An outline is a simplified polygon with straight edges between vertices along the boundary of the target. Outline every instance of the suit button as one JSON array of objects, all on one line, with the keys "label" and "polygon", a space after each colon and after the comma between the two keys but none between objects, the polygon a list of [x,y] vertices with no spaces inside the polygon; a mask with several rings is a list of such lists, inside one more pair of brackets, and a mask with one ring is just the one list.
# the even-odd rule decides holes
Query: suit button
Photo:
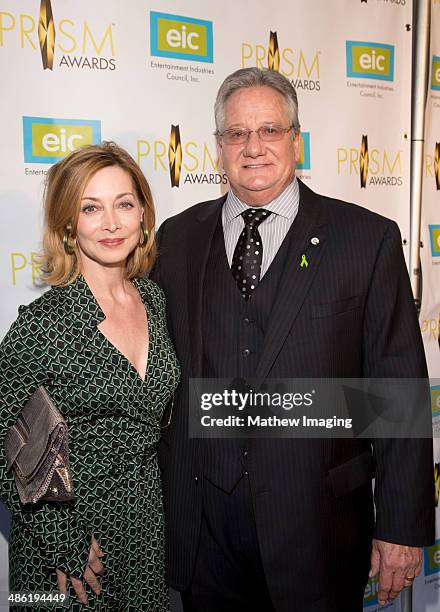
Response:
[{"label": "suit button", "polygon": [[246,348],[247,349],[243,349],[242,353],[243,357],[247,357],[249,356],[251,352],[250,349]]},{"label": "suit button", "polygon": [[248,476],[248,471],[246,471],[245,470],[244,475]]},{"label": "suit button", "polygon": [[195,476],[194,479],[196,485],[198,485],[198,476]]},{"label": "suit button", "polygon": [[247,326],[248,325],[251,323],[250,319],[248,317],[244,317],[246,318],[243,318],[243,324]]},{"label": "suit button", "polygon": [[243,455],[245,457],[249,456],[248,455],[248,451],[246,450],[244,450]]}]

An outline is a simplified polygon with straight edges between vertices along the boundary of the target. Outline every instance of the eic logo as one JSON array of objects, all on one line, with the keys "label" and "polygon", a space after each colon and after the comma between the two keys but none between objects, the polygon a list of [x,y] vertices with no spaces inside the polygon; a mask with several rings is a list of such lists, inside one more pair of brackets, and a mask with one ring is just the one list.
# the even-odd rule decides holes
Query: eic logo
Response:
[{"label": "eic logo", "polygon": [[431,82],[431,89],[436,90],[440,90],[440,57],[434,55],[432,58]]},{"label": "eic logo", "polygon": [[440,538],[435,544],[429,547],[425,547],[424,552],[424,562],[425,576],[440,572]]},{"label": "eic logo", "polygon": [[[435,417],[440,416],[440,386],[434,386],[432,387],[431,388],[431,396],[432,416]],[[440,479],[440,475],[439,473],[439,477]]]},{"label": "eic logo", "polygon": [[377,597],[379,590],[379,583],[377,577],[371,577],[368,582],[365,589],[363,601],[363,607],[365,608],[373,605],[378,603]]},{"label": "eic logo", "polygon": [[96,120],[76,120],[32,117],[24,116],[23,124],[24,163],[44,163],[53,164],[77,148],[89,144],[99,144],[101,140],[101,122]]},{"label": "eic logo", "polygon": [[346,52],[347,76],[353,78],[364,78],[390,81],[394,81],[394,46],[392,45],[368,42],[350,41],[346,41]]},{"label": "eic logo", "polygon": [[150,11],[150,51],[153,56],[213,63],[213,23],[209,21],[175,15]]},{"label": "eic logo", "polygon": [[310,142],[310,132],[301,132],[300,137],[300,159],[296,166],[297,170],[311,170]]},{"label": "eic logo", "polygon": [[431,245],[431,253],[432,257],[440,257],[440,225],[429,225],[429,229]]}]

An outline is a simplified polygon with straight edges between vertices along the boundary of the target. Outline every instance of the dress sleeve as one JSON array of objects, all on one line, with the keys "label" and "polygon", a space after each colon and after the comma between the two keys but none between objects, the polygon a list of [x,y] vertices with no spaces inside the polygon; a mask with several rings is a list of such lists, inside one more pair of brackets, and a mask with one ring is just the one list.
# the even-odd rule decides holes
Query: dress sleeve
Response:
[{"label": "dress sleeve", "polygon": [[40,321],[33,314],[32,307],[20,307],[19,315],[0,345],[0,498],[11,513],[13,522],[18,524],[28,538],[35,541],[35,547],[43,553],[47,571],[53,571],[57,566],[70,575],[82,576],[87,562],[91,539],[91,534],[81,522],[75,511],[75,502],[45,502],[23,505],[20,501],[12,472],[6,472],[6,458],[4,442],[8,430],[16,421],[25,404],[35,390],[47,380],[49,340],[47,332],[47,321]]}]

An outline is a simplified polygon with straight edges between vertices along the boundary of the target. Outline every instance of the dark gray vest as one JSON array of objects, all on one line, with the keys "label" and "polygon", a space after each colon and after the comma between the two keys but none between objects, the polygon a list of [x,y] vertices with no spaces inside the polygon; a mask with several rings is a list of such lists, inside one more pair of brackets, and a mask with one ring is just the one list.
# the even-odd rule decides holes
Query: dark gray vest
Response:
[{"label": "dark gray vest", "polygon": [[[272,308],[275,301],[278,287],[283,271],[289,247],[291,228],[268,270],[248,301],[243,300],[228,264],[225,248],[221,215],[212,242],[206,269],[203,292],[202,328],[203,342],[203,378],[253,378],[260,358]],[[246,439],[213,439],[206,441],[205,468],[205,476],[212,482],[226,491],[230,491],[241,477],[246,469]]]}]

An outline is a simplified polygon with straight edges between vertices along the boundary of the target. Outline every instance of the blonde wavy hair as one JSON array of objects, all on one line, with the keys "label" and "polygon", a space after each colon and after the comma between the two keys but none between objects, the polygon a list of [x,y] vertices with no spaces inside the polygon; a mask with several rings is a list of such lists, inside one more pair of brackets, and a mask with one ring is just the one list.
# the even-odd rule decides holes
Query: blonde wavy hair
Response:
[{"label": "blonde wavy hair", "polygon": [[97,171],[110,166],[118,166],[130,175],[140,204],[143,210],[143,220],[148,236],[146,241],[143,240],[143,233],[140,226],[140,237],[139,244],[129,255],[126,262],[125,273],[127,280],[145,274],[153,265],[156,253],[154,232],[155,214],[151,191],[148,183],[139,166],[127,152],[113,142],[104,142],[99,145],[88,145],[75,150],[68,156],[50,168],[47,175],[44,194],[44,217],[42,267],[44,281],[53,286],[65,286],[75,281],[81,271],[80,255],[75,238],[82,196],[90,180]]}]

